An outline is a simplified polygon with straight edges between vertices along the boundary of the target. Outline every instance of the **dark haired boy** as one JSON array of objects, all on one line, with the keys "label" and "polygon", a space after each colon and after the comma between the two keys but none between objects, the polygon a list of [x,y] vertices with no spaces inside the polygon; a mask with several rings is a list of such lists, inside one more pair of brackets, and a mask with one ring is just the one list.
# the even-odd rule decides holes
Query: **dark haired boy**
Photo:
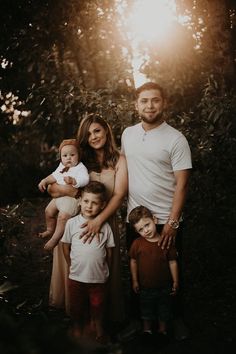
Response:
[{"label": "dark haired boy", "polygon": [[70,303],[70,312],[73,322],[73,334],[76,336],[83,336],[89,318],[94,325],[96,334],[96,341],[104,343],[107,338],[104,331],[104,313],[106,305],[107,283],[109,276],[109,268],[111,263],[112,253],[112,249],[115,245],[112,231],[108,223],[104,223],[99,234],[99,240],[95,236],[91,242],[86,244],[80,236],[82,231],[81,226],[86,220],[95,218],[102,210],[106,204],[106,188],[102,183],[93,181],[83,188],[81,192],[80,204],[81,210],[80,214],[68,220],[62,240],[63,244],[63,250],[69,269],[69,279],[68,283]]},{"label": "dark haired boy", "polygon": [[138,206],[131,211],[129,215],[129,220],[130,224],[140,236],[140,237],[133,241],[129,252],[130,260],[130,267],[132,279],[132,287],[135,293],[139,294],[141,316],[143,324],[143,332],[148,335],[152,334],[154,320],[158,322],[158,332],[161,334],[167,334],[168,325],[171,319],[171,295],[175,295],[178,289],[178,276],[177,253],[173,245],[168,249],[162,249],[158,242],[160,238],[156,228],[157,220],[148,209],[143,206]]}]

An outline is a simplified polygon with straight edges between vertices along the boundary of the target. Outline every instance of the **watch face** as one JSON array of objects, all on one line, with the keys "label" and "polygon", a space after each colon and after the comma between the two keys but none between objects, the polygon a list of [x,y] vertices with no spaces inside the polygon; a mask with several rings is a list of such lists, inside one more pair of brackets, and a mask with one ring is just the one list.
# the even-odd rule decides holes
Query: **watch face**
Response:
[{"label": "watch face", "polygon": [[169,220],[169,224],[173,229],[177,229],[179,226],[179,222],[174,220]]},{"label": "watch face", "polygon": [[179,226],[177,222],[173,222],[172,227],[176,229],[177,227],[178,229],[178,225]]}]

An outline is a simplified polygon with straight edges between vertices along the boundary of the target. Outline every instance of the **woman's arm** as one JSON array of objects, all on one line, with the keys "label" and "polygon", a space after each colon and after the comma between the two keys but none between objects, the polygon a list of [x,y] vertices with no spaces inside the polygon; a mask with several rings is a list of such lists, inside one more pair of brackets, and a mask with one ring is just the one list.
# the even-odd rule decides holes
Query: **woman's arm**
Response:
[{"label": "woman's arm", "polygon": [[117,164],[114,191],[112,196],[108,202],[105,208],[101,211],[97,217],[89,221],[82,225],[85,229],[81,236],[86,241],[91,242],[92,238],[91,234],[98,236],[100,229],[104,222],[108,220],[109,217],[115,213],[117,209],[121,206],[122,202],[127,194],[128,186],[128,176],[126,160],[124,156],[121,154]]},{"label": "woman's arm", "polygon": [[45,192],[47,190],[47,186],[50,184],[54,184],[56,181],[56,180],[51,173],[50,175],[43,179],[42,179],[38,185],[38,187],[41,192]]},{"label": "woman's arm", "polygon": [[79,191],[80,190],[75,188],[71,185],[60,185],[56,183],[52,183],[54,184],[50,184],[47,189],[48,193],[50,194],[52,198],[56,198],[66,196],[74,197],[74,198],[78,197]]}]

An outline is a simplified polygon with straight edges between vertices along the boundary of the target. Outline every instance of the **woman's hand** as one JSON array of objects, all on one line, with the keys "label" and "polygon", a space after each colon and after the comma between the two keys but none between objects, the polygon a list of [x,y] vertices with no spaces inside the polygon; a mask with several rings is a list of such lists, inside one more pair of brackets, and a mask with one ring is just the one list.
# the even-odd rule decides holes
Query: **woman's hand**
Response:
[{"label": "woman's hand", "polygon": [[87,243],[85,242],[91,243],[95,235],[98,239],[100,242],[99,233],[102,226],[101,222],[98,215],[96,218],[87,221],[81,225],[81,228],[84,229],[80,236],[83,240],[83,243]]}]

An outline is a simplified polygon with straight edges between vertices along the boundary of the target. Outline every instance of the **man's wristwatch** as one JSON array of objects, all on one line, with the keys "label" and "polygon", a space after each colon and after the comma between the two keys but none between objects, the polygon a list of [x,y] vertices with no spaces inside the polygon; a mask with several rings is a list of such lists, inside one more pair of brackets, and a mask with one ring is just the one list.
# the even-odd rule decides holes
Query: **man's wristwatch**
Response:
[{"label": "man's wristwatch", "polygon": [[171,228],[176,229],[180,228],[179,227],[179,222],[180,221],[169,218],[167,223],[168,223],[169,226],[171,226]]}]

